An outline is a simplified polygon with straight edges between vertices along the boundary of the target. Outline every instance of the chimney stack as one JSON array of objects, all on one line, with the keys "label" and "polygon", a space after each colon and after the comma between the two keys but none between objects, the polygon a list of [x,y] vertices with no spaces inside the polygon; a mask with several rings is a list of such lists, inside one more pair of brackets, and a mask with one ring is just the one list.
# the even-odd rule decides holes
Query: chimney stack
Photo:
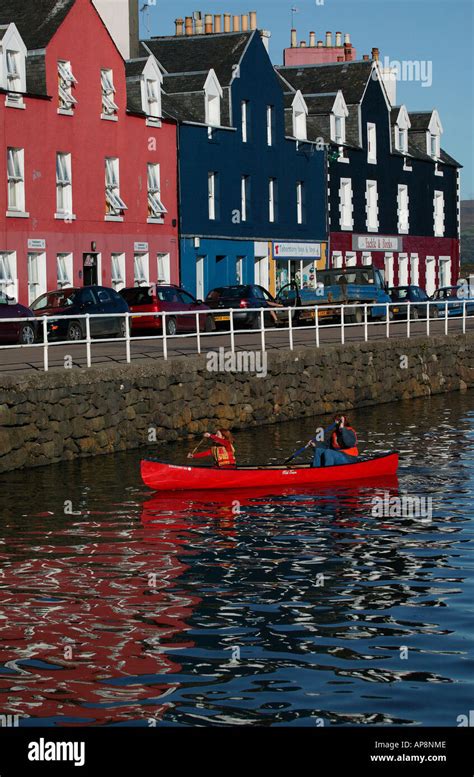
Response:
[{"label": "chimney stack", "polygon": [[332,34],[329,30],[327,33],[326,31],[326,47],[332,47]]},{"label": "chimney stack", "polygon": [[309,35],[309,46],[311,47],[315,47],[315,32],[313,31],[311,31]]},{"label": "chimney stack", "polygon": [[250,19],[250,30],[252,31],[257,29],[257,12],[255,11],[250,11],[249,15]]},{"label": "chimney stack", "polygon": [[291,31],[291,47],[293,48],[297,47],[297,32],[295,28],[292,28]]},{"label": "chimney stack", "polygon": [[176,36],[182,36],[184,31],[184,20],[181,18],[179,18],[175,20],[176,32]]},{"label": "chimney stack", "polygon": [[340,47],[342,44],[342,33],[340,32],[336,32],[336,39],[335,43],[336,47]]},{"label": "chimney stack", "polygon": [[340,55],[338,55],[337,58],[337,62],[344,62],[344,56]]},{"label": "chimney stack", "polygon": [[221,33],[222,29],[222,19],[220,14],[215,14],[214,17],[214,32],[217,33]]},{"label": "chimney stack", "polygon": [[205,34],[209,34],[213,32],[213,29],[212,14],[206,14],[205,17]]},{"label": "chimney stack", "polygon": [[365,61],[369,61],[369,55],[365,54],[364,54],[362,58],[364,62]]},{"label": "chimney stack", "polygon": [[185,19],[185,33],[188,37],[193,35],[193,20],[191,16],[186,16]]},{"label": "chimney stack", "polygon": [[378,61],[379,59],[379,49],[374,47],[373,49],[372,47],[372,60],[374,61]]},{"label": "chimney stack", "polygon": [[344,58],[347,62],[352,60],[352,44],[348,43],[344,43]]},{"label": "chimney stack", "polygon": [[227,33],[231,31],[231,14],[229,13],[224,13],[224,32]]},{"label": "chimney stack", "polygon": [[241,18],[241,27],[242,31],[246,32],[249,28],[249,19],[248,15],[242,15]]}]

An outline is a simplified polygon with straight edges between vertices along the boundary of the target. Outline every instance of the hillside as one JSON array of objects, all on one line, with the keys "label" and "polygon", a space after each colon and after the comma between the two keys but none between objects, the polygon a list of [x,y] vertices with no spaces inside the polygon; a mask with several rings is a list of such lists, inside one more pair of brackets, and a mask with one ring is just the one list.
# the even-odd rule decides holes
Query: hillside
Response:
[{"label": "hillside", "polygon": [[461,202],[461,264],[464,266],[468,264],[474,266],[474,200],[465,200]]}]

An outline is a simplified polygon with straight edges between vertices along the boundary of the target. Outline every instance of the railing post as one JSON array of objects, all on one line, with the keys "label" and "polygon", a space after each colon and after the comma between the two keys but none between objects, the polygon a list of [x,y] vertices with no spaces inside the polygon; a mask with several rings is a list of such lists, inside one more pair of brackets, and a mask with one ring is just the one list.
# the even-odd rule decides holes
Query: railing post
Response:
[{"label": "railing post", "polygon": [[197,346],[198,354],[201,354],[201,340],[200,325],[200,321],[199,312],[196,312],[196,324],[197,342]]},{"label": "railing post", "polygon": [[293,329],[292,312],[292,308],[287,308],[289,316],[288,320],[289,322],[289,345],[291,352],[294,348],[293,335]]},{"label": "railing post", "polygon": [[345,322],[344,307],[345,306],[341,305],[341,344],[345,344],[345,330],[344,332]]},{"label": "railing post", "polygon": [[230,308],[230,328],[231,348],[231,352],[234,353],[235,351],[235,336],[234,325],[233,310],[234,309]]},{"label": "railing post", "polygon": [[45,372],[49,370],[49,366],[48,351],[49,347],[48,338],[47,322],[48,320],[46,316],[43,319],[43,331],[44,353],[44,370]]},{"label": "railing post", "polygon": [[389,339],[390,335],[390,303],[386,303],[386,338]]},{"label": "railing post", "polygon": [[167,342],[166,321],[166,314],[164,311],[162,314],[162,326],[163,348],[163,356],[166,361],[168,358]]},{"label": "railing post", "polygon": [[316,306],[315,309],[315,331],[316,347],[320,348],[320,343],[319,322],[319,315],[318,306]]},{"label": "railing post", "polygon": [[91,366],[91,344],[90,321],[90,314],[86,314],[86,345],[87,363],[87,367],[90,368]]},{"label": "railing post", "polygon": [[448,304],[446,301],[445,306],[445,335],[449,334],[448,333]]},{"label": "railing post", "polygon": [[364,305],[364,339],[366,343],[368,340],[368,307],[366,302]]},{"label": "railing post", "polygon": [[463,320],[462,329],[464,335],[466,332],[466,302],[464,299],[463,304]]},{"label": "railing post", "polygon": [[261,337],[261,345],[262,353],[265,352],[265,345],[266,347],[265,338],[265,326],[264,313],[264,309],[262,308],[260,312]]},{"label": "railing post", "polygon": [[125,313],[125,326],[126,348],[126,359],[127,363],[131,363],[131,350],[130,327],[130,313]]},{"label": "railing post", "polygon": [[407,338],[410,338],[410,334],[411,328],[410,330],[411,324],[411,304],[412,304],[409,300],[407,303]]},{"label": "railing post", "polygon": [[427,307],[427,318],[426,333],[428,337],[430,333],[430,306],[431,304],[428,300]]}]

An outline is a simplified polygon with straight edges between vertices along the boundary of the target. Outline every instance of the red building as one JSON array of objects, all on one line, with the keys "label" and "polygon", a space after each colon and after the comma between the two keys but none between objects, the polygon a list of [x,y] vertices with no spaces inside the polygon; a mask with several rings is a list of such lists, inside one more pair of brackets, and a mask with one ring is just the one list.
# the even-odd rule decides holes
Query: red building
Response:
[{"label": "red building", "polygon": [[87,285],[98,283],[116,288],[161,279],[177,283],[179,274],[177,223],[177,147],[175,123],[161,114],[161,73],[154,56],[125,62],[91,0],[43,0],[42,4],[20,0],[3,0],[0,9],[0,126],[1,130],[0,177],[5,182],[0,188],[0,289],[26,305],[46,290],[66,285]]}]

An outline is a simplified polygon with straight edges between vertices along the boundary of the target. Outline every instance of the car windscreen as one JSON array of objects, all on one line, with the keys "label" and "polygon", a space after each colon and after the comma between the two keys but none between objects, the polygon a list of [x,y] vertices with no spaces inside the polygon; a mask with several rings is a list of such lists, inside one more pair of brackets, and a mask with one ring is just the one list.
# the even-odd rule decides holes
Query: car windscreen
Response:
[{"label": "car windscreen", "polygon": [[77,294],[77,290],[73,289],[65,289],[65,290],[48,293],[43,295],[33,302],[31,309],[35,311],[54,308],[62,308],[72,306],[76,300]]},{"label": "car windscreen", "polygon": [[400,288],[396,289],[390,289],[390,297],[394,300],[400,301],[403,300],[407,300],[409,297],[409,290],[405,288]]},{"label": "car windscreen", "polygon": [[127,302],[129,306],[141,306],[153,303],[152,302],[151,290],[150,287],[137,287],[135,288],[125,289],[120,292],[120,296]]},{"label": "car windscreen", "polygon": [[215,289],[208,293],[206,300],[212,301],[224,298],[228,299],[243,298],[250,296],[250,286],[237,285],[239,286],[220,287]]},{"label": "car windscreen", "polygon": [[317,276],[318,282],[322,282],[325,286],[349,284],[356,284],[365,285],[373,282],[373,275],[371,269],[359,268],[355,268],[352,270],[336,270],[318,271]]}]

